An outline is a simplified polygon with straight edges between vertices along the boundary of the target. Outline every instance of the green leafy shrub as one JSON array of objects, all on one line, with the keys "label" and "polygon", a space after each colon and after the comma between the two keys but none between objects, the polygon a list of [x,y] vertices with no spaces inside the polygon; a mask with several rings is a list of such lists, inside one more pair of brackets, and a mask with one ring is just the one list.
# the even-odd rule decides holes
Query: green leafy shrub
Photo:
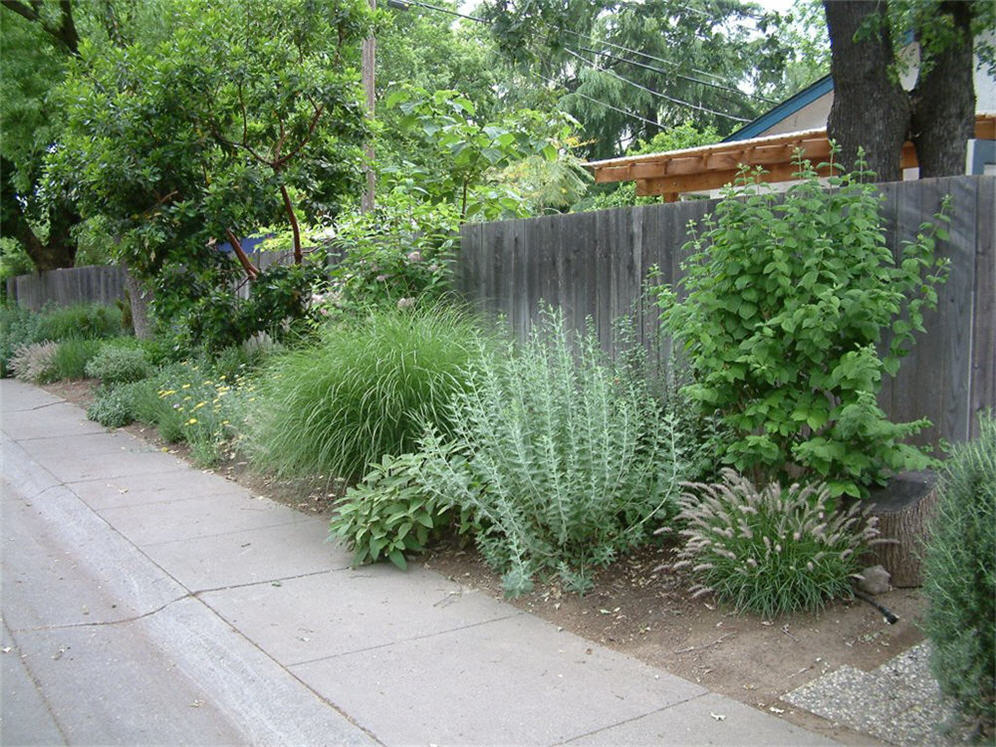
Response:
[{"label": "green leafy shrub", "polygon": [[458,240],[460,219],[456,209],[447,204],[425,205],[405,196],[392,194],[374,211],[353,216],[340,222],[332,250],[342,257],[332,272],[328,291],[315,297],[321,314],[364,313],[371,305],[390,306],[434,303],[452,289],[452,256]]},{"label": "green leafy shrub", "polygon": [[94,400],[87,409],[87,418],[109,428],[118,428],[128,425],[136,420],[136,409],[135,400],[138,389],[133,383],[113,386],[102,386],[96,391]]},{"label": "green leafy shrub", "polygon": [[846,511],[835,512],[829,487],[823,483],[802,487],[795,485],[785,489],[773,482],[759,492],[750,480],[726,468],[723,483],[690,485],[693,490],[682,494],[677,522],[687,526],[679,532],[688,539],[678,554],[674,568],[690,567],[699,582],[693,589],[697,595],[711,592],[740,611],[750,611],[768,617],[800,610],[818,610],[829,599],[851,596],[851,578],[861,570],[860,558],[868,546],[878,541],[877,518],[862,516],[856,503]]},{"label": "green leafy shrub", "polygon": [[14,304],[1,304],[0,309],[0,376],[6,377],[12,374],[11,362],[16,350],[40,340],[39,334],[40,316]]},{"label": "green leafy shrub", "polygon": [[[935,239],[947,237],[938,226],[925,223],[915,241],[906,243],[897,262],[886,244],[878,210],[881,197],[874,185],[859,182],[860,173],[831,178],[831,189],[824,189],[809,163],[798,159],[800,183],[789,188],[783,199],[745,176],[703,223],[705,233],[695,234],[685,248],[692,250],[681,285],[688,294],[684,302],[667,286],[659,290],[663,323],[686,354],[696,380],[686,391],[708,413],[715,412],[734,435],[725,447],[722,460],[764,482],[803,478],[827,481],[831,494],[861,496],[873,482],[882,483],[890,470],[921,469],[931,462],[923,451],[903,442],[928,424],[926,420],[897,424],[890,422],[876,402],[883,374],[894,375],[913,340],[913,330],[923,331],[923,309],[937,306],[936,286],[945,277],[946,265],[934,255]],[[889,333],[889,346],[883,348],[883,332]]]},{"label": "green leafy shrub", "polygon": [[156,301],[156,313],[160,318],[170,320],[168,336],[174,338],[174,346],[184,350],[207,350],[211,355],[226,348],[238,346],[262,332],[277,340],[294,339],[308,332],[310,325],[319,316],[312,304],[313,290],[325,276],[325,266],[310,263],[290,266],[274,265],[263,270],[252,282],[248,299],[243,299],[233,291],[231,267],[192,275],[177,267],[160,279],[160,285],[167,285],[170,290]]},{"label": "green leafy shrub", "polygon": [[152,373],[152,367],[147,352],[143,347],[129,344],[123,345],[114,341],[102,344],[98,351],[86,365],[85,372],[88,377],[100,379],[103,384],[110,384],[130,382],[146,378]]},{"label": "green leafy shrub", "polygon": [[662,519],[672,507],[685,472],[683,435],[678,432],[674,415],[652,407],[643,383],[619,375],[601,353],[595,334],[573,335],[565,331],[562,316],[548,312],[517,356],[509,349],[484,354],[483,363],[467,371],[468,386],[454,393],[447,409],[454,437],[449,441],[430,431],[421,442],[428,458],[423,473],[425,486],[441,500],[448,501],[474,517],[481,527],[476,539],[486,561],[502,573],[505,592],[515,596],[531,589],[533,576],[557,573],[569,588],[582,591],[591,586],[590,571],[648,538],[647,522]]},{"label": "green leafy shrub", "polygon": [[931,667],[944,693],[955,699],[964,715],[976,721],[982,732],[991,735],[996,717],[996,539],[996,420],[990,415],[980,420],[980,433],[977,439],[954,447],[942,471],[936,513],[931,521],[924,566],[924,593],[929,603],[923,628],[932,643]]},{"label": "green leafy shrub", "polygon": [[358,485],[349,488],[338,506],[330,524],[330,538],[342,539],[354,553],[353,564],[360,565],[386,558],[402,569],[407,568],[406,553],[422,551],[431,540],[451,525],[454,512],[449,505],[426,491],[420,483],[421,469],[426,457],[415,452],[398,456],[385,454]]},{"label": "green leafy shrub", "polygon": [[35,265],[25,249],[22,243],[10,236],[0,236],[0,303],[7,301],[7,280],[22,275],[30,274],[35,271]]},{"label": "green leafy shrub", "polygon": [[401,454],[413,450],[420,434],[422,418],[445,428],[447,413],[444,405],[450,394],[462,386],[460,371],[475,352],[480,333],[476,324],[467,316],[448,307],[426,308],[409,311],[388,308],[378,309],[361,318],[349,318],[323,328],[319,344],[277,356],[261,375],[259,402],[251,410],[247,445],[255,463],[284,475],[326,475],[354,482],[385,454]]},{"label": "green leafy shrub", "polygon": [[47,381],[52,381],[82,379],[86,377],[86,367],[99,350],[100,346],[100,340],[82,338],[80,339],[66,339],[59,343],[52,361],[52,366],[46,378]]},{"label": "green leafy shrub", "polygon": [[45,310],[41,315],[38,332],[38,339],[58,341],[73,339],[95,339],[119,336],[123,334],[122,318],[121,311],[116,306],[97,304],[79,304],[71,306]]},{"label": "green leafy shrub", "polygon": [[17,379],[32,383],[42,383],[53,380],[54,362],[59,347],[59,343],[47,341],[22,346],[15,350],[10,362],[11,369]]}]

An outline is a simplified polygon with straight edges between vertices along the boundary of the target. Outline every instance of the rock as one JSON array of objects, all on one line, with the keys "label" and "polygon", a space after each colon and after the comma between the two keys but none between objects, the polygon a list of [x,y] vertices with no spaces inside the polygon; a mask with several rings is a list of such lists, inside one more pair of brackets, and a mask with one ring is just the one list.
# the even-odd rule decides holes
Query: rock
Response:
[{"label": "rock", "polygon": [[881,565],[874,565],[862,570],[860,575],[861,579],[856,583],[859,590],[872,595],[878,595],[889,591],[891,587],[890,582],[891,574]]}]

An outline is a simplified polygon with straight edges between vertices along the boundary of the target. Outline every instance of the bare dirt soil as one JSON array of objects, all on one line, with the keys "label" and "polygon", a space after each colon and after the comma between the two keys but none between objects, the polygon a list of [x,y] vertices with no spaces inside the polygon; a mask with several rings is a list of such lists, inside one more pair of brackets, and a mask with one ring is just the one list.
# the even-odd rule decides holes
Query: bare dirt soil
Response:
[{"label": "bare dirt soil", "polygon": [[[879,744],[877,740],[807,713],[780,700],[782,695],[845,664],[868,672],[924,639],[917,624],[926,604],[917,589],[897,589],[875,598],[899,616],[899,622],[889,626],[879,612],[859,600],[832,602],[820,614],[795,614],[770,620],[748,614],[740,614],[708,597],[693,599],[687,590],[691,580],[666,568],[675,548],[661,544],[623,559],[597,574],[593,590],[583,596],[565,592],[556,584],[543,586],[511,603],[564,629],[837,740],[849,744]],[[322,482],[280,481],[248,471],[248,465],[232,454],[213,470],[247,487],[250,491],[309,513],[330,516],[337,492]],[[424,565],[462,584],[502,597],[500,580],[473,550],[448,544],[434,549],[423,558]],[[45,387],[49,391],[84,406],[92,399],[92,382],[62,382]],[[154,429],[133,425],[127,431],[187,458],[187,449],[159,441]]]}]

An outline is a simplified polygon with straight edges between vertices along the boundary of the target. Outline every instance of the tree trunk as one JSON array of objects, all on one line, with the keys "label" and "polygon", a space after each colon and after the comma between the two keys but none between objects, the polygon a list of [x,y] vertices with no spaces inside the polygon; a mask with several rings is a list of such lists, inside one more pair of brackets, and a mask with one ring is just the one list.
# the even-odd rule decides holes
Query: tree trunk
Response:
[{"label": "tree trunk", "polygon": [[78,247],[76,242],[72,235],[72,229],[80,223],[82,219],[73,204],[61,199],[57,204],[51,206],[48,211],[49,225],[48,237],[45,247],[45,253],[50,263],[55,263],[59,267],[71,267],[75,265],[75,258]]},{"label": "tree trunk", "polygon": [[39,272],[73,266],[77,247],[69,231],[79,222],[80,217],[69,203],[61,202],[49,209],[49,240],[43,243],[28,221],[13,182],[14,163],[3,157],[0,161],[0,234],[16,239],[24,248]]},{"label": "tree trunk", "polygon": [[131,310],[132,325],[137,339],[152,339],[152,333],[148,315],[148,307],[152,294],[145,290],[139,281],[127,266],[123,265],[125,273],[125,285]]},{"label": "tree trunk", "polygon": [[[828,136],[840,146],[839,159],[846,170],[854,169],[860,148],[864,149],[867,168],[875,172],[877,181],[898,181],[901,177],[900,167],[901,151],[909,130],[910,108],[909,97],[897,81],[890,79],[889,71],[893,55],[886,16],[887,4],[884,0],[823,0],[831,46],[831,72],[834,82],[834,97],[828,121]],[[876,30],[867,29],[868,23],[874,23]],[[860,28],[861,36],[856,41],[855,36]]]},{"label": "tree trunk", "polygon": [[971,2],[947,1],[941,4],[940,12],[951,17],[954,34],[942,51],[930,55],[926,69],[919,77],[912,96],[911,138],[916,149],[921,178],[957,175],[964,174],[966,165],[967,140],[974,137],[975,110],[976,102],[973,75],[974,67]]}]

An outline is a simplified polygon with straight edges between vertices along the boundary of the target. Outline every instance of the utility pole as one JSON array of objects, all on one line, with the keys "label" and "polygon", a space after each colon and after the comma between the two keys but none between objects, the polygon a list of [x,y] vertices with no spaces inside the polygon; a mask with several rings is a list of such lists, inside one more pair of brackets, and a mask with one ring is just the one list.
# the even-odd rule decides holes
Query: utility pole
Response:
[{"label": "utility pole", "polygon": [[[375,109],[375,76],[376,42],[375,36],[372,34],[364,40],[362,50],[362,78],[367,100],[367,115],[369,119],[373,120]],[[367,159],[366,173],[367,185],[361,201],[361,212],[369,212],[374,209],[375,201],[375,174],[373,166],[374,152],[372,142],[368,142],[365,150]],[[370,10],[376,10],[376,0],[369,0]]]}]

